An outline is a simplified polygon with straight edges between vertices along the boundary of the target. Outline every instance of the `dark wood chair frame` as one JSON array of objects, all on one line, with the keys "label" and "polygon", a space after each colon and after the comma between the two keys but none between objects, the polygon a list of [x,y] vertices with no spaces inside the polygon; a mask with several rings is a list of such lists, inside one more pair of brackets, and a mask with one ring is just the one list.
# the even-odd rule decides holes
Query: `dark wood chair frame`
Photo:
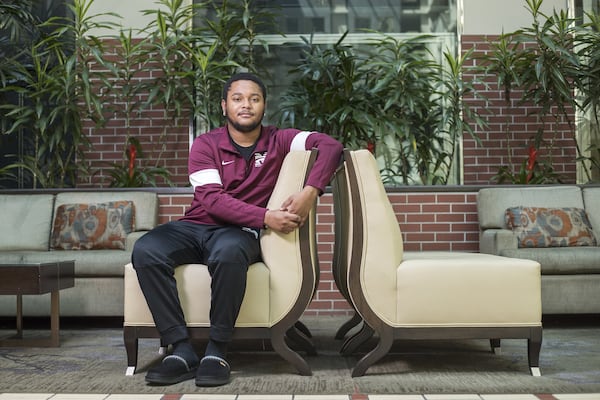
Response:
[{"label": "dark wood chair frame", "polygon": [[[344,340],[340,348],[340,354],[345,355],[350,355],[355,353],[361,345],[362,345],[372,337],[374,333],[373,329],[369,325],[364,323],[363,319],[354,307],[349,293],[347,276],[349,259],[348,255],[350,220],[351,215],[349,193],[347,185],[346,170],[345,164],[343,161],[336,171],[332,180],[332,191],[334,215],[334,245],[332,269],[335,284],[342,295],[346,300],[354,309],[353,314],[349,320],[348,320],[339,327],[334,336],[336,340]],[[354,328],[362,323],[359,330],[355,333],[347,337],[348,333]]]}]

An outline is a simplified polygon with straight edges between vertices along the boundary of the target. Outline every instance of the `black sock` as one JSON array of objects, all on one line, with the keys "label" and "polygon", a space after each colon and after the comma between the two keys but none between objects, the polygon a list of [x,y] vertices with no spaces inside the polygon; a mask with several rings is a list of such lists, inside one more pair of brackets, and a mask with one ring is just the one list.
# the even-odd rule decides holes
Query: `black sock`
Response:
[{"label": "black sock", "polygon": [[198,357],[193,348],[189,340],[183,340],[173,344],[173,354],[181,357],[186,360],[188,364],[193,365],[198,363]]},{"label": "black sock", "polygon": [[216,356],[225,359],[227,355],[227,351],[228,343],[226,342],[221,342],[210,339],[207,346],[205,353],[206,356]]}]

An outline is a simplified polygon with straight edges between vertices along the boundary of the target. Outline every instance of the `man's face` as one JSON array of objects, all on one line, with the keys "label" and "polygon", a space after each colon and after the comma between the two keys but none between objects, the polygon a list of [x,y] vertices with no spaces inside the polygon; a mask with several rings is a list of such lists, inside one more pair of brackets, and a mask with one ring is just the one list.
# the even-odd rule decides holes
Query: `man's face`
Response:
[{"label": "man's face", "polygon": [[247,80],[239,80],[232,83],[227,94],[227,99],[222,101],[222,109],[228,121],[236,130],[246,133],[250,132],[257,128],[261,123],[264,115],[265,107],[265,102],[260,88],[255,82]]}]

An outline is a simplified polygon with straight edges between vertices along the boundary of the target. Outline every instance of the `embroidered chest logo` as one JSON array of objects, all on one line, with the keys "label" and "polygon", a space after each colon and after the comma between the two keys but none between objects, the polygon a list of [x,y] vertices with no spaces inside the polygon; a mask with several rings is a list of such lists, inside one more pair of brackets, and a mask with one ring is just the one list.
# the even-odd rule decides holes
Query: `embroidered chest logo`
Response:
[{"label": "embroidered chest logo", "polygon": [[254,163],[254,167],[257,168],[261,167],[262,166],[267,155],[267,152],[259,153],[258,152],[254,154],[255,158]]}]

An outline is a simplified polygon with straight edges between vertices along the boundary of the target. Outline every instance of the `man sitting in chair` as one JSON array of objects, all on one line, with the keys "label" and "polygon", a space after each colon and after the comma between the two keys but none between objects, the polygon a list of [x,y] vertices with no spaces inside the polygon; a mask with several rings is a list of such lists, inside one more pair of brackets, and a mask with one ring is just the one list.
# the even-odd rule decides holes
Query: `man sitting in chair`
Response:
[{"label": "man sitting in chair", "polygon": [[[330,180],[341,159],[343,148],[339,142],[324,133],[285,129],[262,125],[266,102],[266,89],[260,78],[248,73],[240,73],[231,77],[224,86],[221,104],[226,125],[199,136],[192,145],[189,158],[189,179],[194,188],[194,196],[191,205],[182,218],[156,227],[138,240],[133,250],[132,260],[142,290],[164,345],[172,345],[172,353],[164,358],[159,365],[150,369],[145,378],[149,384],[168,385],[194,378],[197,386],[216,386],[228,383],[230,378],[230,367],[226,359],[228,347],[246,290],[246,276],[249,265],[261,259],[259,236],[261,229],[270,229],[287,234],[300,227],[305,221],[316,200]],[[201,360],[190,343],[184,315],[179,301],[174,271],[180,264],[201,263],[207,265],[212,278],[209,341]],[[267,209],[266,205],[272,192],[286,154],[293,150],[308,150],[318,148],[316,161],[307,179],[304,189],[290,196],[279,209]]]}]

